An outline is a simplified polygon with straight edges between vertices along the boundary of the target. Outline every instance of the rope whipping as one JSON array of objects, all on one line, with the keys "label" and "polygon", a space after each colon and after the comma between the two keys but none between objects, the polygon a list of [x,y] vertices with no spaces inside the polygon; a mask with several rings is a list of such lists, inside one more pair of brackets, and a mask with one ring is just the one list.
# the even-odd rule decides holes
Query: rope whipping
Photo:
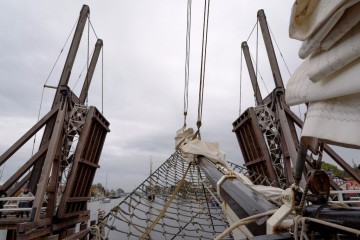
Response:
[{"label": "rope whipping", "polygon": [[[198,165],[184,161],[180,151],[176,151],[152,174],[129,195],[108,213],[98,225],[104,227],[109,239],[138,239],[146,236],[151,239],[213,239],[229,227],[228,223],[219,204],[221,200],[212,186],[204,173]],[[232,239],[230,234],[226,239]],[[148,193],[154,193],[153,197]]]},{"label": "rope whipping", "polygon": [[207,43],[208,30],[209,14],[210,0],[205,0],[204,11],[203,30],[202,51],[201,60],[200,79],[199,96],[198,109],[197,128],[198,128],[197,133],[199,139],[201,139],[200,134],[200,128],[202,124],[202,119],[203,99],[204,88],[205,72],[206,61]]},{"label": "rope whipping", "polygon": [[188,109],[188,92],[189,76],[189,72],[190,52],[190,47],[191,19],[191,10],[192,0],[188,0],[187,7],[187,22],[186,41],[186,51],[185,70],[185,79],[184,98],[184,127],[186,127],[186,121]]}]

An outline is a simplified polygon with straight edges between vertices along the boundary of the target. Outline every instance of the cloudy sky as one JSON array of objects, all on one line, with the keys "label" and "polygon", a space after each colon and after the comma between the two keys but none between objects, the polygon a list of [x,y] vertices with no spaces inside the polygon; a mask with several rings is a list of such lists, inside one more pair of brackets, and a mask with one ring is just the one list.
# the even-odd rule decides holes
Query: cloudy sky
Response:
[{"label": "cloudy sky", "polygon": [[[150,157],[154,163],[154,169],[164,162],[174,151],[174,138],[176,130],[183,126],[183,115],[184,74],[187,0],[50,1],[14,1],[0,1],[0,74],[1,78],[0,99],[0,154],[4,151],[37,122],[44,82],[55,87],[58,82],[68,50],[69,42],[65,47],[54,70],[47,81],[48,76],[76,21],[83,3],[90,6],[90,18],[97,36],[104,40],[103,65],[100,57],[91,88],[88,103],[102,109],[102,73],[104,90],[103,113],[110,123],[111,132],[107,136],[95,182],[106,184],[106,175],[108,188],[122,188],[130,192],[148,176]],[[236,138],[232,131],[232,122],[239,116],[240,90],[240,79],[242,79],[241,110],[254,105],[253,93],[245,64],[240,78],[241,42],[247,39],[256,22],[256,14],[259,9],[264,9],[272,32],[291,73],[300,63],[297,53],[300,42],[288,38],[288,23],[293,0],[211,0],[210,11],[203,114],[202,139],[209,141],[218,141],[228,160],[239,164],[243,163]],[[188,126],[195,126],[197,113],[204,1],[193,0],[192,15]],[[89,40],[91,53],[96,39],[92,30],[89,35],[86,27],[69,85],[78,94],[86,73],[81,73],[86,61]],[[262,40],[259,34],[259,70],[264,80],[259,84],[264,97],[274,86]],[[2,182],[30,157],[33,144],[33,138],[25,148],[6,163],[0,182]],[[55,91],[46,87],[41,107],[40,116],[48,113]],[[256,28],[249,41],[251,51],[256,55]],[[280,56],[278,59],[285,84],[289,75]],[[34,146],[41,140],[39,136]]]}]

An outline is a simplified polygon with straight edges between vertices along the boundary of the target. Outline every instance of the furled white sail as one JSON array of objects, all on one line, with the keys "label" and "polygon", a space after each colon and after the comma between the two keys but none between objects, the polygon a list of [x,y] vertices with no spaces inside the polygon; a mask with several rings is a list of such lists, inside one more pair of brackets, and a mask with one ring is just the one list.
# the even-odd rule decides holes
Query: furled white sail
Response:
[{"label": "furled white sail", "polygon": [[327,51],[322,51],[315,53],[310,56],[309,66],[309,70],[308,75],[309,75],[309,79],[315,82],[319,81],[340,70],[360,56],[360,24],[357,24],[354,28],[349,31],[337,44]]},{"label": "furled white sail", "polygon": [[332,14],[317,31],[304,41],[299,51],[299,57],[303,59],[307,57],[321,45],[321,42],[329,33],[339,21],[342,16],[343,16],[346,9],[358,2],[360,1],[358,0],[349,0],[344,2],[346,3],[343,5]]},{"label": "furled white sail", "polygon": [[286,102],[290,105],[309,103],[306,117],[301,137],[317,138],[327,142],[350,147],[360,147],[360,102],[360,18],[358,13],[360,9],[359,0],[340,1],[334,0],[297,0],[293,6],[289,32],[291,37],[304,41],[299,54],[306,58],[289,80],[286,90]]},{"label": "furled white sail", "polygon": [[211,160],[212,162],[216,163],[220,163],[225,166],[229,165],[225,160],[225,154],[220,148],[218,142],[209,142],[198,139],[194,137],[194,132],[192,128],[188,128],[184,127],[180,129],[176,132],[175,141],[176,149],[180,149],[183,154],[183,159],[184,159],[190,162],[194,160],[195,156],[200,155],[204,156]]},{"label": "furled white sail", "polygon": [[341,6],[347,4],[348,1],[340,0],[296,0],[293,6],[292,13],[290,21],[290,26],[289,31],[290,37],[303,41],[307,39],[319,29]]}]

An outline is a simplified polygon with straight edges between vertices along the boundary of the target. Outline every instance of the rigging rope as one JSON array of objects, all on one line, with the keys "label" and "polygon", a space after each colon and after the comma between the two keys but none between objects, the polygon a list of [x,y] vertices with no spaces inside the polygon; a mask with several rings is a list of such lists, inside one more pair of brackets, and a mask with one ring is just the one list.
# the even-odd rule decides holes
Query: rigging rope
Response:
[{"label": "rigging rope", "polygon": [[171,196],[168,200],[164,206],[162,210],[157,217],[150,226],[146,230],[143,234],[139,239],[141,240],[148,236],[151,231],[152,231],[154,227],[163,216],[167,210],[169,206],[172,202],[174,198],[175,198],[184,182],[186,176],[191,166],[191,164],[189,164],[182,178],[178,184],[177,185],[174,191]]},{"label": "rigging rope", "polygon": [[197,128],[198,128],[197,133],[197,134],[200,140],[201,139],[200,134],[200,128],[202,124],[202,118],[203,100],[204,86],[205,74],[206,58],[207,42],[208,28],[209,14],[209,10],[210,0],[205,0],[204,12],[203,31],[202,49],[201,62],[200,79],[199,98],[198,109]]},{"label": "rigging rope", "polygon": [[192,0],[188,0],[187,7],[187,23],[186,42],[186,51],[185,70],[185,80],[184,99],[184,127],[186,127],[186,120],[188,109],[188,91],[189,75],[189,71],[190,51],[190,42],[191,22],[191,10]]},{"label": "rigging rope", "polygon": [[245,225],[258,220],[259,219],[275,213],[278,209],[274,209],[266,212],[250,216],[239,220],[234,223],[227,229],[221,234],[214,239],[215,240],[220,240],[227,236],[230,233],[236,228],[240,226]]}]

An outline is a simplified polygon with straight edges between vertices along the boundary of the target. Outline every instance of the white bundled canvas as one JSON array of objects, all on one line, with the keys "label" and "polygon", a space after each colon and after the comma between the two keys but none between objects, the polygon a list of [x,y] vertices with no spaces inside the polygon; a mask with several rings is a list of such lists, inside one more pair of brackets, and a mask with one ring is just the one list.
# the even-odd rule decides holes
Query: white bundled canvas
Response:
[{"label": "white bundled canvas", "polygon": [[360,57],[360,24],[352,29],[344,36],[340,42],[339,42],[333,47],[327,51],[322,51],[314,54],[310,57],[308,73],[309,79],[314,82],[317,82],[325,78],[339,70],[343,68],[350,63],[359,57]]},{"label": "white bundled canvas", "polygon": [[301,52],[304,56],[308,56],[291,77],[287,85],[285,98],[288,105],[292,105],[304,103],[309,103],[305,121],[302,132],[302,138],[319,139],[326,142],[349,147],[360,147],[360,105],[360,48],[359,1],[315,0],[299,0],[294,3],[290,24],[289,33],[294,38],[304,41]]},{"label": "white bundled canvas", "polygon": [[331,17],[333,13],[337,10],[343,5],[344,5],[349,1],[341,0],[298,0],[294,3],[293,7],[290,21],[289,32],[290,37],[303,41],[307,39],[327,21]]},{"label": "white bundled canvas", "polygon": [[337,72],[315,83],[310,80],[308,75],[308,71],[310,67],[309,59],[306,59],[294,73],[289,80],[286,90],[285,98],[288,105],[294,105],[314,101],[324,100],[360,92],[360,83],[359,79],[360,73],[360,59],[358,59]]},{"label": "white bundled canvas", "polygon": [[341,19],[341,18],[344,14],[345,10],[356,3],[360,1],[358,0],[348,0],[348,1],[338,9],[325,21],[323,25],[308,38],[303,42],[299,51],[299,57],[303,59],[304,59],[309,56],[309,55],[320,47],[322,41],[329,33],[334,27]]},{"label": "white bundled canvas", "polygon": [[194,132],[192,128],[186,128],[184,125],[184,127],[180,129],[176,132],[175,141],[175,149],[179,149],[181,145],[185,144],[191,141],[194,135]]},{"label": "white bundled canvas", "polygon": [[359,22],[360,22],[360,3],[358,3],[353,6],[345,11],[344,15],[342,17],[339,21],[329,33],[322,41],[321,44],[321,50],[327,50],[329,49],[338,41]]},{"label": "white bundled canvas", "polygon": [[212,162],[216,163],[220,163],[224,165],[225,166],[227,166],[227,163],[225,161],[225,156],[224,152],[221,151],[219,147],[219,143],[215,142],[208,142],[197,139],[195,139],[183,145],[180,148],[183,153],[183,158],[187,158],[191,161],[193,160],[195,156],[199,155],[204,156],[211,160]]}]

